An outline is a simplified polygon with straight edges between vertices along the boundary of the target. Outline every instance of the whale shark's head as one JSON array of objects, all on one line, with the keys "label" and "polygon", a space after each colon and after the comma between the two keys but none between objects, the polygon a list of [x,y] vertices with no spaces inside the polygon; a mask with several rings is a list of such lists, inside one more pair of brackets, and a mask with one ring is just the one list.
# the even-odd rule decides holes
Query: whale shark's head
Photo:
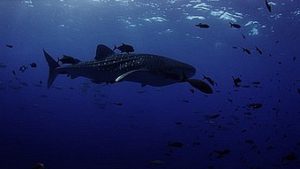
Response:
[{"label": "whale shark's head", "polygon": [[[130,71],[126,72],[122,75],[118,77],[116,81],[124,80],[136,82],[140,83],[144,85],[157,86],[163,86],[172,84],[180,82],[185,82],[196,74],[196,69],[192,66],[188,64],[169,58],[161,56],[156,55],[144,54],[137,54],[132,56],[131,55],[132,60],[128,60],[130,63],[125,64]],[[136,69],[137,65],[132,63],[141,63],[142,66]],[[135,57],[139,59],[139,61],[134,61]],[[133,66],[133,68],[130,67]]]},{"label": "whale shark's head", "polygon": [[170,77],[170,78],[178,81],[182,81],[190,78],[195,75],[196,71],[196,69],[191,65],[175,60],[166,60],[167,64],[164,65],[164,68],[162,72],[161,73],[165,74],[165,75]]},{"label": "whale shark's head", "polygon": [[181,65],[180,68],[183,72],[186,77],[186,78],[190,78],[195,75],[196,71],[196,70],[192,65],[186,64],[183,63],[182,67]]}]

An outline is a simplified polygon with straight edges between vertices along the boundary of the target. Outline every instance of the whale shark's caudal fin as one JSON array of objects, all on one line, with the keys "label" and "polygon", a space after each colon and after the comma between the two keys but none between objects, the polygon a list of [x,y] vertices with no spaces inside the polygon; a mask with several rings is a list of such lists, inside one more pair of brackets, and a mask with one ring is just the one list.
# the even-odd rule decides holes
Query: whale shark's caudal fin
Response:
[{"label": "whale shark's caudal fin", "polygon": [[49,74],[48,78],[47,87],[50,88],[55,79],[57,75],[56,68],[60,66],[59,65],[45,50],[43,50],[45,58],[46,58],[49,68]]}]

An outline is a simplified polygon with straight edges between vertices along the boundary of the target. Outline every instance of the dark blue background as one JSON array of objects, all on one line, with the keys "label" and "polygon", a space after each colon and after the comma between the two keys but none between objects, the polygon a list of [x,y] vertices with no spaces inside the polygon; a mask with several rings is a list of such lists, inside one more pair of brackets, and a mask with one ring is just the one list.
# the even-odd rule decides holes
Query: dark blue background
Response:
[{"label": "dark blue background", "polygon": [[[300,15],[299,2],[295,0],[280,1],[276,0],[272,4],[272,13],[268,12],[263,1],[253,0],[204,1],[165,0],[148,1],[78,0],[0,0],[0,62],[2,66],[0,70],[0,169],[14,169],[29,168],[38,162],[43,162],[48,169],[132,169],[149,168],[182,169],[222,168],[227,169],[272,169],[283,168],[296,169],[300,168],[300,103],[300,74],[299,42]],[[189,91],[191,87],[187,84],[179,84],[158,88],[146,86],[142,88],[139,84],[127,82],[110,85],[97,85],[84,78],[80,78],[72,80],[64,76],[59,76],[50,90],[45,87],[49,69],[41,51],[44,47],[55,59],[65,53],[83,60],[92,60],[95,55],[96,47],[100,42],[111,47],[124,43],[133,44],[137,53],[151,53],[169,57],[191,64],[197,68],[196,78],[202,79],[204,74],[212,78],[217,82],[214,94],[208,96],[197,91],[193,94]],[[223,11],[231,14],[242,13],[225,19],[212,15],[211,11]],[[234,88],[232,76],[242,78],[242,85],[250,85],[250,88]],[[21,65],[27,65],[33,62],[37,62],[38,68],[29,68],[23,73],[18,70]],[[247,105],[252,103],[262,103],[264,107],[254,110],[249,109]],[[200,29],[194,26],[200,22],[209,23],[210,29]],[[216,151],[230,149],[229,154],[219,159]],[[184,143],[182,148],[171,147],[167,144],[174,141]],[[230,28],[229,22],[236,22],[243,26],[240,30]],[[248,55],[239,48],[233,50],[233,46],[249,48],[253,54]],[[194,19],[190,21],[186,16],[204,16],[205,20]],[[198,10],[196,5],[203,4],[209,5],[207,10]],[[207,115],[221,114],[217,119],[207,119]],[[263,55],[259,55],[255,50],[255,45],[263,50]],[[295,160],[285,159],[290,153],[296,156]],[[152,19],[146,20],[153,17],[164,17],[162,22]],[[259,30],[257,35],[250,34],[253,28]],[[257,88],[252,85],[254,81],[262,82]],[[7,48],[5,44],[12,44],[14,48]],[[259,23],[247,25],[250,20]],[[152,160],[159,160],[159,164],[154,164]],[[13,69],[17,73],[15,77],[12,73]],[[241,38],[243,33],[247,39]]]}]

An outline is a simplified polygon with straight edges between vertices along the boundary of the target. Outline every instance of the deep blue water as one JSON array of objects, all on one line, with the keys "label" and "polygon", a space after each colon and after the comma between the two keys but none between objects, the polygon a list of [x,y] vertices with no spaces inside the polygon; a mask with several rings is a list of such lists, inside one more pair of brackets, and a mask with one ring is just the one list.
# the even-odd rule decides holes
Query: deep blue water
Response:
[{"label": "deep blue water", "polygon": [[[273,0],[269,2],[272,8],[271,14],[262,0],[157,0],[153,1],[131,0],[0,0],[0,7],[0,136],[0,169],[29,169],[39,162],[44,163],[46,169],[282,169],[300,169],[300,51],[299,47],[300,3],[296,0]],[[136,83],[124,82],[113,84],[95,84],[84,78],[71,79],[65,76],[59,76],[51,88],[47,89],[48,68],[42,50],[47,50],[55,59],[65,54],[87,61],[94,59],[96,46],[101,43],[111,47],[125,43],[133,45],[136,53],[147,53],[165,56],[191,64],[198,70],[194,78],[203,79],[203,74],[215,80],[214,93],[209,96],[199,91],[191,92],[192,87],[185,82],[163,87],[142,86]],[[242,79],[240,88],[234,85],[233,77]],[[195,27],[200,22],[210,24],[208,29]],[[240,29],[231,28],[229,22],[240,24]],[[257,102],[263,106],[255,109],[248,106]],[[23,73],[18,69],[23,65],[28,67]],[[37,68],[30,68],[29,63],[37,63]],[[249,49],[252,54],[247,54],[242,48]],[[256,46],[261,50],[262,54],[257,51]]]}]

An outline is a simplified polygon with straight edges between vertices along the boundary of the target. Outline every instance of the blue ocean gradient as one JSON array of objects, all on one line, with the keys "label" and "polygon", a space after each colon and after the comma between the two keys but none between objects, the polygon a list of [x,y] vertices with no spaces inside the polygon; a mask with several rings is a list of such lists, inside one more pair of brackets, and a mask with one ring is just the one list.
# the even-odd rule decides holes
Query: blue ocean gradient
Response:
[{"label": "blue ocean gradient", "polygon": [[[269,12],[263,0],[155,0],[151,1],[139,0],[0,0],[0,169],[30,169],[37,163],[43,163],[46,169],[300,169],[300,163],[300,38],[300,3],[296,0],[268,0],[273,12]],[[43,54],[43,48],[56,59],[64,54],[86,61],[94,60],[97,44],[104,44],[112,48],[123,43],[133,45],[136,53],[146,53],[164,56],[193,65],[198,70],[194,78],[203,79],[204,75],[213,79],[216,83],[213,94],[207,95],[193,88],[187,83],[179,83],[162,87],[144,86],[131,82],[124,82],[113,84],[94,84],[89,79],[81,78],[71,79],[64,75],[59,75],[51,88],[47,89],[48,66]],[[242,80],[240,88],[235,86],[232,78],[238,78]],[[209,25],[208,29],[196,27],[197,23],[205,23]],[[241,25],[240,29],[230,28],[230,22]],[[261,108],[252,108],[249,104],[262,104]],[[28,67],[23,73],[18,69],[23,65]],[[29,67],[30,63],[37,63],[37,68]],[[242,48],[250,50],[251,54],[244,52]],[[256,47],[262,50],[262,55],[257,51]],[[13,45],[12,49],[5,45]]]}]

